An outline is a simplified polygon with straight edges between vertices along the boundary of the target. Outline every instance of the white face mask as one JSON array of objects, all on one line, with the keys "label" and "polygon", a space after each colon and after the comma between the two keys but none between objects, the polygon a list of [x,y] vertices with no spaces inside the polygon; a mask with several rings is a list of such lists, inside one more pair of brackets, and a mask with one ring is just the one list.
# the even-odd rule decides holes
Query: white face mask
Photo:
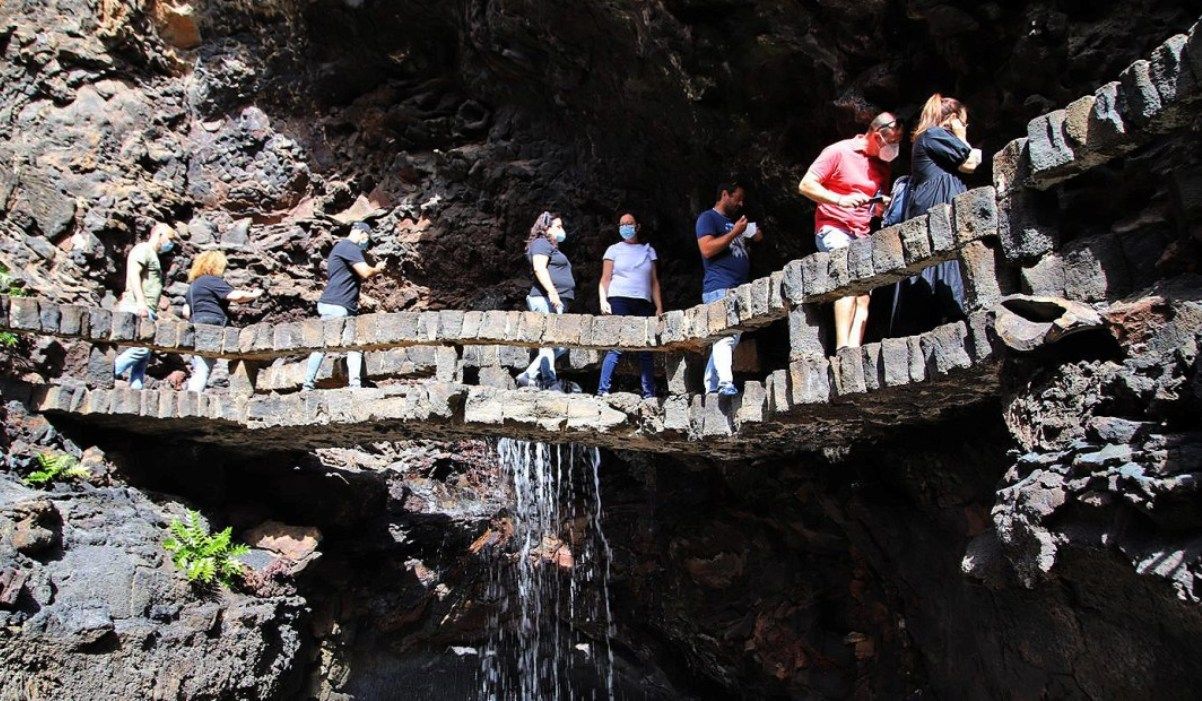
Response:
[{"label": "white face mask", "polygon": [[878,158],[886,163],[891,162],[898,157],[900,150],[900,142],[895,143],[889,143],[882,146],[878,154]]}]

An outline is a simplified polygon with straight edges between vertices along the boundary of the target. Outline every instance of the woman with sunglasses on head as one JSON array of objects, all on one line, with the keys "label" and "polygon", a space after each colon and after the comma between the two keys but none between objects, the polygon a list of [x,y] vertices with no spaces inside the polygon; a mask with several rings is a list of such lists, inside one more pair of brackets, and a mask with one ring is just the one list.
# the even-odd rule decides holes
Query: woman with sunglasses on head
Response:
[{"label": "woman with sunglasses on head", "polygon": [[[960,175],[974,173],[983,160],[981,151],[971,146],[967,141],[968,110],[960,101],[937,93],[929,98],[924,107],[913,135],[911,172],[905,219],[921,216],[937,204],[950,204],[955,197],[968,189]],[[918,275],[897,283],[890,329],[891,336],[907,336],[931,330],[937,326],[964,318],[964,289],[959,261],[951,260],[925,269]]]},{"label": "woman with sunglasses on head", "polygon": [[[527,241],[525,255],[531,265],[533,283],[527,298],[527,310],[548,314],[564,314],[573,301],[575,285],[571,264],[559,247],[567,237],[563,220],[559,215],[545,211],[539,215],[531,229]],[[555,360],[567,352],[566,348],[543,348],[538,350],[530,365],[514,379],[519,387],[535,386],[545,388],[556,382]]]}]

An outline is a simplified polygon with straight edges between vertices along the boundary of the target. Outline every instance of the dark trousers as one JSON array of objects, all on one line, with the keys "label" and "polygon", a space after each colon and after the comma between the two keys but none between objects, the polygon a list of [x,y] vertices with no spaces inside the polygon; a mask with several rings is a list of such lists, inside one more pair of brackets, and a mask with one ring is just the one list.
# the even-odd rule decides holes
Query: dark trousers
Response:
[{"label": "dark trousers", "polygon": [[[655,308],[653,303],[644,299],[623,297],[608,297],[613,315],[649,317],[654,316]],[[655,395],[654,361],[651,352],[638,352],[641,371],[642,396],[647,397]],[[598,393],[610,391],[613,372],[624,352],[617,350],[609,350],[604,359],[598,389]]]},{"label": "dark trousers", "polygon": [[944,262],[925,268],[917,275],[896,283],[895,288],[889,335],[895,337],[911,336],[930,331],[940,325],[966,319],[964,285],[959,261],[953,260]]}]

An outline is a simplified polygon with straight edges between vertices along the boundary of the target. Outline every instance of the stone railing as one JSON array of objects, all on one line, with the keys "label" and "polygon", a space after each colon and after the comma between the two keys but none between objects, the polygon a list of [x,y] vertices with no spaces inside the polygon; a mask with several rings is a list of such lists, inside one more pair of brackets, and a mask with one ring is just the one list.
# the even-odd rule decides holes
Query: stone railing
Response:
[{"label": "stone railing", "polygon": [[40,298],[0,296],[0,329],[148,348],[153,350],[248,360],[264,360],[313,352],[371,351],[417,346],[478,346],[499,345],[530,348],[548,346],[601,350],[696,351],[707,347],[721,337],[761,327],[786,317],[792,307],[826,302],[844,296],[865,293],[878,286],[902,279],[932,264],[952,258],[968,244],[997,234],[998,222],[992,187],[965,192],[953,205],[937,207],[931,213],[878,232],[834,253],[816,253],[787,264],[784,269],[735,288],[725,299],[649,318],[574,314],[554,315],[515,311],[442,311],[373,313],[342,319],[256,324],[240,328],[194,325],[182,320],[151,321],[126,312],[62,305]]},{"label": "stone railing", "polygon": [[[374,389],[247,395],[166,390],[94,389],[79,384],[32,385],[0,380],[0,391],[7,398],[26,402],[33,409],[98,426],[154,435],[166,440],[195,440],[252,452],[274,451],[281,445],[302,449],[413,437],[514,436],[538,440],[569,441],[656,452],[702,452],[715,455],[766,454],[837,444],[989,396],[997,390],[996,349],[987,329],[987,313],[979,312],[965,322],[950,324],[918,336],[887,340],[857,349],[845,349],[832,358],[797,360],[769,375],[766,382],[748,381],[740,395],[729,401],[712,394],[679,393],[665,399],[639,400],[632,395],[597,396],[475,386],[429,380]],[[919,382],[929,387],[920,401],[902,401],[898,393]]]},{"label": "stone railing", "polygon": [[1187,34],[1174,35],[1153,50],[1149,59],[1136,61],[1119,74],[1119,78],[1057,110],[1030,120],[1026,136],[1009,142],[993,159],[993,180],[998,200],[1000,244],[1007,262],[1035,259],[1053,250],[1057,238],[1047,230],[1055,227],[1037,221],[1029,204],[1030,190],[1044,190],[1136,149],[1154,137],[1188,125],[1197,116],[1197,103],[1202,100],[1202,23],[1195,24]]}]

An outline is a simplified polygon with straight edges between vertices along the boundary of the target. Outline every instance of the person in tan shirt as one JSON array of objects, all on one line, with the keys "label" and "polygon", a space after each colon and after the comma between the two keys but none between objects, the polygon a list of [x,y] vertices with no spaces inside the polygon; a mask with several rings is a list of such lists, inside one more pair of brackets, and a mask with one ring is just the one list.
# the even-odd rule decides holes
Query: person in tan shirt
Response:
[{"label": "person in tan shirt", "polygon": [[[162,297],[163,275],[159,255],[167,253],[174,248],[177,234],[169,224],[157,223],[152,228],[147,240],[137,244],[131,249],[127,259],[126,288],[118,304],[118,310],[133,313],[140,317],[155,319],[158,312],[167,309],[167,299]],[[129,372],[130,389],[142,389],[151,354],[148,348],[129,348],[117,356],[114,366],[114,375],[119,378]]]}]

